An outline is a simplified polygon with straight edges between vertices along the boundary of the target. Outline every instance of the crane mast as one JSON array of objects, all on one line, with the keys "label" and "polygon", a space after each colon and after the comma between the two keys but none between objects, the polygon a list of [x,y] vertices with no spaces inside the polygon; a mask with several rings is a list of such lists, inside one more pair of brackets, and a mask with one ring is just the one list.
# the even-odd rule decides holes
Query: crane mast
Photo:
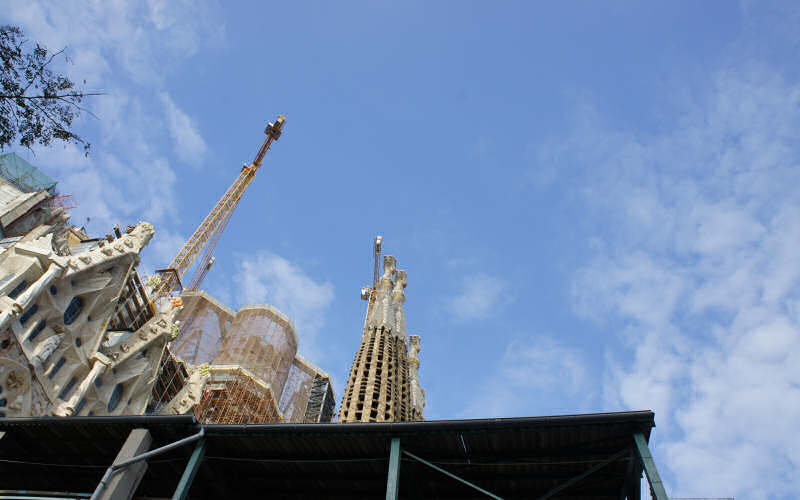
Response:
[{"label": "crane mast", "polygon": [[368,319],[370,310],[376,299],[376,289],[379,277],[380,267],[380,263],[382,248],[382,236],[378,235],[374,240],[373,247],[373,278],[371,287],[363,287],[361,290],[361,298],[368,301],[366,314],[365,317],[365,328],[367,319]]},{"label": "crane mast", "polygon": [[242,196],[254,177],[272,143],[278,140],[281,135],[285,117],[281,114],[273,123],[269,123],[265,130],[266,137],[251,164],[243,166],[239,175],[183,246],[167,268],[155,271],[161,274],[161,282],[157,285],[153,295],[153,300],[159,308],[165,303],[167,298],[178,288],[182,288],[181,280],[205,247],[206,252],[196,271],[192,286],[196,288],[210,268],[213,251],[223,231]]},{"label": "crane mast", "polygon": [[374,263],[373,274],[373,278],[372,289],[374,290],[377,284],[379,276],[380,266],[380,260],[382,245],[382,236],[378,235],[374,240],[373,251]]}]

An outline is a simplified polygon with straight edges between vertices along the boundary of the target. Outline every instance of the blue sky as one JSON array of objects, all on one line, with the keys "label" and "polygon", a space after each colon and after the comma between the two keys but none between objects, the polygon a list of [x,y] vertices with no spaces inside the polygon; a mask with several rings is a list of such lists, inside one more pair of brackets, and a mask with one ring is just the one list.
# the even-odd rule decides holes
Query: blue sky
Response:
[{"label": "blue sky", "polygon": [[103,235],[114,224],[150,220],[158,233],[143,259],[149,269],[165,265],[259,147],[265,123],[281,112],[288,116],[285,129],[241,203],[217,249],[217,263],[204,283],[208,291],[233,306],[269,301],[292,316],[300,332],[302,352],[333,375],[340,395],[362,331],[364,307],[357,294],[371,277],[371,239],[379,233],[408,276],[406,308],[410,332],[422,335],[421,372],[429,419],[654,409],[658,424],[651,443],[671,495],[790,499],[800,488],[800,440],[794,431],[800,416],[800,209],[800,78],[798,62],[800,12],[793,2],[542,3],[420,2],[197,4],[151,0],[146,2],[9,2],[0,17],[53,49],[66,46],[73,63],[64,69],[106,95],[86,101],[98,119],[85,116],[77,127],[94,144],[87,159],[75,148],[58,146],[23,155],[60,181],[61,190],[75,196],[74,220]]}]

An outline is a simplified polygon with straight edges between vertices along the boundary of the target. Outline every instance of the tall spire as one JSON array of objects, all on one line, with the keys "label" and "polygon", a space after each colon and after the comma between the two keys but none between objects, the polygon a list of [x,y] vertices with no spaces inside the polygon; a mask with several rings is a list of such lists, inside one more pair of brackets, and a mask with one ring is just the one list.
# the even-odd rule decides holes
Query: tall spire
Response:
[{"label": "tall spire", "polygon": [[[360,347],[356,354],[344,394],[339,416],[340,422],[375,422],[421,420],[425,396],[412,398],[415,386],[417,395],[421,394],[418,379],[418,368],[419,336],[412,336],[416,345],[412,360],[409,356],[405,314],[403,309],[407,279],[406,271],[397,269],[397,261],[392,255],[385,255],[383,259],[383,272],[370,296],[366,320]],[[416,381],[413,386],[410,378],[412,371]],[[410,372],[409,362],[414,365]]]}]

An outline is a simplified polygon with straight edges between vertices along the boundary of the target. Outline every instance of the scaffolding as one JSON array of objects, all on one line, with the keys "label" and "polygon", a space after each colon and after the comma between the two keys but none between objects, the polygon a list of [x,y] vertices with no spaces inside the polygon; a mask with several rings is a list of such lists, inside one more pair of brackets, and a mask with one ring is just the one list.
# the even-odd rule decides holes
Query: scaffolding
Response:
[{"label": "scaffolding", "polygon": [[329,422],[332,420],[335,408],[335,399],[330,380],[328,376],[317,374],[314,379],[306,408],[304,420],[305,423],[312,423]]},{"label": "scaffolding", "polygon": [[184,363],[174,357],[171,352],[168,346],[164,350],[161,359],[157,377],[153,386],[151,399],[146,411],[149,414],[156,414],[183,389],[189,376],[187,369]]},{"label": "scaffolding", "polygon": [[195,407],[194,414],[198,421],[205,424],[252,424],[275,423],[281,422],[282,418],[272,388],[258,379],[251,372],[240,366],[213,366],[210,370],[210,377],[205,387],[199,404]]},{"label": "scaffolding", "polygon": [[136,268],[132,267],[121,293],[117,306],[109,324],[108,330],[116,330],[135,331],[140,328],[155,315],[155,308],[148,298],[139,276]]}]

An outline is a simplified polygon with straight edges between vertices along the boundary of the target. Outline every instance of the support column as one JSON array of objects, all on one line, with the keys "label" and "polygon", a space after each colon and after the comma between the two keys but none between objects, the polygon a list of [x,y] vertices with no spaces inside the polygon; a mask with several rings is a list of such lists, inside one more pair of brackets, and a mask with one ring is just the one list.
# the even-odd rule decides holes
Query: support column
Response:
[{"label": "support column", "polygon": [[634,473],[627,478],[626,496],[627,500],[641,500],[641,466],[637,466]]},{"label": "support column", "polygon": [[[147,468],[146,462],[142,461],[123,468],[109,478],[105,487],[98,498],[102,500],[130,500],[135,492]],[[148,430],[139,428],[132,430],[112,464],[117,464],[143,453],[150,449],[152,438]]]},{"label": "support column", "polygon": [[188,494],[197,472],[203,460],[205,451],[205,439],[201,439],[197,443],[173,496],[173,500],[185,500]]},{"label": "support column", "polygon": [[399,438],[392,438],[391,444],[389,465],[387,481],[386,500],[397,500],[399,493],[400,458],[400,442]]},{"label": "support column", "polygon": [[638,432],[633,435],[638,456],[641,462],[650,485],[654,500],[669,500],[653,459],[648,446],[647,441],[642,433]]},{"label": "support column", "polygon": [[619,494],[619,500],[641,500],[640,487],[642,468],[638,455],[634,448],[636,446],[631,446],[628,459],[628,464],[625,475],[625,480]]}]

